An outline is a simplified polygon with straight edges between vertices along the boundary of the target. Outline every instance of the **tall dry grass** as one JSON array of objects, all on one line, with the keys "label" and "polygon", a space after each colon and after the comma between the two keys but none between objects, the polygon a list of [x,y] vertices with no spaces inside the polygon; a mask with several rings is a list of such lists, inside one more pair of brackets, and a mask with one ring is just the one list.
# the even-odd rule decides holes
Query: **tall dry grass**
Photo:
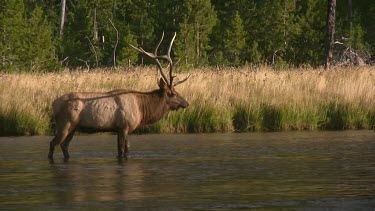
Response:
[{"label": "tall dry grass", "polygon": [[[285,71],[274,71],[269,68],[264,67],[256,69],[247,68],[218,70],[214,69],[197,69],[191,71],[192,75],[188,81],[176,87],[177,91],[189,101],[191,106],[187,109],[169,113],[166,117],[154,125],[144,128],[138,131],[159,132],[165,133],[174,132],[218,132],[251,131],[308,130],[333,129],[375,129],[375,67],[344,69],[338,69],[326,72],[322,70],[304,69],[296,69]],[[71,72],[40,74],[5,74],[0,76],[0,135],[49,134],[53,133],[51,125],[51,104],[55,98],[67,92],[76,91],[107,91],[119,88],[126,88],[143,91],[149,91],[157,88],[157,71],[153,68],[140,68],[134,71],[112,71],[98,70],[89,73],[79,72]],[[186,74],[178,74],[182,79]]]}]

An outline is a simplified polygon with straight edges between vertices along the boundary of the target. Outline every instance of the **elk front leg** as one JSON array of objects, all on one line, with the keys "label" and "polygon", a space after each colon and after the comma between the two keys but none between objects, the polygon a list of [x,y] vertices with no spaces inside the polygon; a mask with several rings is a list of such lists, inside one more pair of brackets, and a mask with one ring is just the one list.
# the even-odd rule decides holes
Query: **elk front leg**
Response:
[{"label": "elk front leg", "polygon": [[119,129],[117,138],[118,150],[118,157],[119,159],[123,158],[127,158],[127,155],[129,150],[128,137],[128,133],[126,129]]}]

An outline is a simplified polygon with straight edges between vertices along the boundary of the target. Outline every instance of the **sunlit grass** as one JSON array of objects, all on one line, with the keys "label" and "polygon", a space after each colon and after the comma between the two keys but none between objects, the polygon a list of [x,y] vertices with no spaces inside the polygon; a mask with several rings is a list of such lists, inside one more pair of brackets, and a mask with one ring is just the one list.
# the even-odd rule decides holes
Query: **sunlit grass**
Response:
[{"label": "sunlit grass", "polygon": [[[262,131],[308,130],[375,129],[375,67],[369,67],[346,69],[336,69],[328,72],[318,69],[296,69],[284,71],[275,71],[266,67],[254,69],[249,68],[233,69],[215,69],[203,68],[190,71],[192,75],[188,81],[176,87],[177,91],[188,100],[191,105],[188,109],[170,113],[158,123],[139,130],[139,132],[171,133],[178,132],[192,132],[196,133],[205,132]],[[138,68],[133,71],[118,70],[114,71],[98,70],[87,73],[75,71],[71,72],[40,74],[33,73],[11,74],[3,74],[0,78],[0,135],[49,134],[53,132],[51,121],[51,104],[55,98],[65,93],[73,91],[108,91],[113,89],[124,88],[142,91],[149,91],[157,88],[157,71],[153,68]],[[186,73],[176,74],[181,78],[185,77]]]}]

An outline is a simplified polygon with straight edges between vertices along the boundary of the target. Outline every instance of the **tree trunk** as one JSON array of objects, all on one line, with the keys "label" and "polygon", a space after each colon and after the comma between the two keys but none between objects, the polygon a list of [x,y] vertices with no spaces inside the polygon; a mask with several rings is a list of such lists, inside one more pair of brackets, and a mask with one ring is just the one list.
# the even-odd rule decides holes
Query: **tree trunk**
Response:
[{"label": "tree trunk", "polygon": [[[2,51],[2,67],[5,67],[5,59],[6,61],[5,52],[5,48],[3,48]],[[5,31],[6,33],[5,27],[2,29],[3,33],[2,42],[5,43],[6,43],[6,36]]]},{"label": "tree trunk", "polygon": [[113,19],[115,19],[116,15],[116,0],[114,0],[113,3]]},{"label": "tree trunk", "polygon": [[97,9],[95,5],[95,7],[93,16],[93,40],[96,42],[98,42],[99,38],[98,33],[97,16]]},{"label": "tree trunk", "polygon": [[350,24],[352,21],[352,0],[348,0],[348,17]]},{"label": "tree trunk", "polygon": [[352,16],[352,0],[348,0],[348,13],[349,29],[349,34],[350,45],[349,47],[351,51],[352,42],[353,44],[352,39],[352,27],[353,23]]},{"label": "tree trunk", "polygon": [[328,70],[330,66],[331,61],[333,56],[334,40],[335,26],[335,16],[336,4],[336,0],[328,0],[327,13],[327,33],[326,40],[325,59],[325,70]]},{"label": "tree trunk", "polygon": [[199,62],[200,56],[200,41],[199,30],[199,26],[196,22],[196,64],[200,63]]},{"label": "tree trunk", "polygon": [[[144,37],[142,32],[141,37],[141,47],[144,48]],[[141,57],[141,64],[143,67],[144,63],[144,59],[142,55]]]},{"label": "tree trunk", "polygon": [[61,0],[61,7],[60,22],[60,28],[59,26],[60,31],[59,32],[61,37],[63,34],[63,30],[65,21],[66,5],[66,0]]},{"label": "tree trunk", "polygon": [[115,29],[116,33],[116,41],[113,52],[113,67],[116,68],[116,50],[118,45],[119,39],[119,33],[113,22],[112,23],[111,19],[109,19],[110,22],[114,29]]}]

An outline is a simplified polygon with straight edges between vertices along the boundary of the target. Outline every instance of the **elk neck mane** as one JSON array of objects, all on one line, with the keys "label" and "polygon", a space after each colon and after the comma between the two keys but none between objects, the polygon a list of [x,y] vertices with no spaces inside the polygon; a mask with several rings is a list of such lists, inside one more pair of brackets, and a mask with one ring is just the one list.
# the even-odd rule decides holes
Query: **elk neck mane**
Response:
[{"label": "elk neck mane", "polygon": [[149,92],[134,92],[137,96],[139,100],[139,108],[142,114],[141,126],[142,125],[151,124],[161,119],[164,115],[169,109],[169,107],[166,103],[166,101],[164,97],[164,90],[159,89]]}]

